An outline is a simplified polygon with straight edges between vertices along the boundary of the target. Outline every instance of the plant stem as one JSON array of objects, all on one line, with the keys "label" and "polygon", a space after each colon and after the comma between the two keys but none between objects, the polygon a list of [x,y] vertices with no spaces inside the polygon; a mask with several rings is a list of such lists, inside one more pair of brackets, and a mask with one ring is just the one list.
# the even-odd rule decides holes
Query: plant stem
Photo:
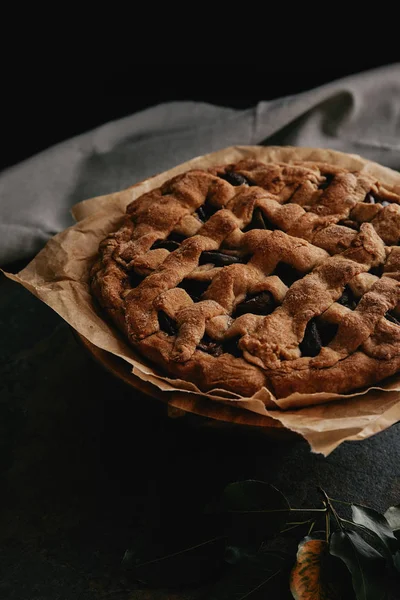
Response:
[{"label": "plant stem", "polygon": [[196,549],[200,547],[214,542],[222,539],[227,536],[217,536],[217,537],[210,539],[190,547],[188,547],[170,554],[159,557],[133,566],[134,569],[147,565],[168,559],[192,550]]},{"label": "plant stem", "polygon": [[304,521],[290,522],[288,522],[286,523],[287,527],[281,530],[280,533],[283,533],[291,530],[301,525],[304,525],[311,522],[312,520],[313,519],[308,519]]},{"label": "plant stem", "polygon": [[314,527],[316,522],[314,521],[312,522],[307,534],[309,536],[311,533]]},{"label": "plant stem", "polygon": [[257,591],[267,583],[274,577],[281,573],[282,571],[282,569],[280,569],[274,573],[259,585],[255,588],[250,591],[250,592],[239,598],[239,600],[244,600],[249,597],[250,597],[250,595]]},{"label": "plant stem", "polygon": [[359,524],[352,521],[348,520],[344,518],[341,518],[341,521],[345,523],[350,523],[348,524],[354,525],[363,529],[368,529],[363,526]]},{"label": "plant stem", "polygon": [[294,509],[292,507],[291,511],[308,512],[326,512],[326,508],[316,508]]},{"label": "plant stem", "polygon": [[330,501],[349,506],[352,506],[352,503],[351,503],[344,501],[332,498],[329,498]]},{"label": "plant stem", "polygon": [[249,511],[243,510],[229,510],[229,513],[238,513],[242,514],[253,513],[257,514],[258,513],[268,513],[291,512],[326,512],[327,508],[306,508],[302,509],[298,508],[290,508],[286,509],[282,509],[260,510],[247,510]]},{"label": "plant stem", "polygon": [[323,496],[325,501],[326,507],[331,512],[335,519],[340,529],[343,530],[343,526],[341,522],[341,520],[332,504],[330,499],[324,490],[319,486],[318,485],[318,489]]},{"label": "plant stem", "polygon": [[105,598],[109,598],[110,596],[114,596],[114,599],[116,594],[119,595],[125,595],[132,592],[132,590],[128,589],[120,589],[118,590],[112,590],[104,593],[100,598],[100,600],[102,600]]},{"label": "plant stem", "polygon": [[326,542],[329,543],[330,531],[330,516],[328,510],[325,515],[326,529]]}]

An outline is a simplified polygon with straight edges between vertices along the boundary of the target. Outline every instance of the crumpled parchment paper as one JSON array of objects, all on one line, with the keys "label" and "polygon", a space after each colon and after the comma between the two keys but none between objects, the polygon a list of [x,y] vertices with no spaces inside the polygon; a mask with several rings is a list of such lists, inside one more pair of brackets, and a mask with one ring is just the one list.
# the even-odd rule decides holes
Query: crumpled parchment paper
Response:
[{"label": "crumpled parchment paper", "polygon": [[108,233],[118,228],[127,204],[170,178],[191,168],[207,168],[214,165],[230,163],[249,157],[267,161],[291,162],[297,160],[314,160],[333,163],[354,170],[363,170],[374,174],[383,182],[400,190],[400,174],[358,156],[322,149],[283,147],[262,147],[242,146],[228,148],[205,156],[201,156],[122,191],[84,201],[74,207],[73,214],[77,221],[75,225],[54,236],[25,269],[16,275],[5,273],[8,277],[21,284],[53,309],[92,345],[100,351],[105,351],[123,359],[126,364],[126,372],[133,385],[142,383],[150,394],[167,401],[170,407],[214,418],[261,427],[286,428],[303,436],[309,443],[313,451],[327,455],[343,441],[363,439],[381,431],[400,420],[400,375],[391,378],[380,385],[352,394],[343,395],[330,393],[296,394],[277,400],[265,387],[248,399],[223,390],[216,390],[206,393],[202,392],[192,383],[163,376],[134,351],[119,332],[103,318],[92,298],[88,281],[90,269],[97,253],[99,243]]}]

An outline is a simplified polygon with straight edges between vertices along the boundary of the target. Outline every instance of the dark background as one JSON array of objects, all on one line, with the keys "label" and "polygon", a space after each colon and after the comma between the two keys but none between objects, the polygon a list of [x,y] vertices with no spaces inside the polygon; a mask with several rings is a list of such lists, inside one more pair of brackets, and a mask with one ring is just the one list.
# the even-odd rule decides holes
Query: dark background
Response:
[{"label": "dark background", "polygon": [[241,62],[229,63],[198,64],[177,62],[163,63],[132,64],[123,67],[109,66],[97,73],[75,69],[61,87],[52,85],[53,73],[48,71],[45,84],[26,85],[16,94],[14,85],[10,86],[12,93],[2,96],[3,108],[1,120],[2,152],[0,158],[0,170],[19,162],[52,145],[96,127],[111,120],[118,119],[155,104],[167,101],[182,100],[196,100],[241,109],[255,105],[259,100],[270,100],[304,91],[348,75],[396,62],[397,58],[393,52],[381,53],[379,58],[359,60],[347,57],[343,64],[323,64],[315,63],[295,69],[287,65],[284,60],[274,57],[273,65]]}]

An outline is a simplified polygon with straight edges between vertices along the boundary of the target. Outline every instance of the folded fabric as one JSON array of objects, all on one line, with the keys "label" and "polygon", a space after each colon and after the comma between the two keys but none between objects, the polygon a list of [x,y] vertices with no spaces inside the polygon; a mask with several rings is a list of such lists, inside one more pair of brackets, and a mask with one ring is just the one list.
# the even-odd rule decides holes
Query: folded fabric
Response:
[{"label": "folded fabric", "polygon": [[292,145],[330,148],[355,153],[395,169],[400,169],[400,63],[339,80],[304,93],[267,102],[261,101],[255,107],[245,110],[237,110],[196,102],[173,102],[159,105],[102,126],[51,148],[0,173],[0,265],[32,257],[51,236],[73,223],[69,208],[81,200],[125,188],[145,178],[168,169],[195,156],[236,144]]}]

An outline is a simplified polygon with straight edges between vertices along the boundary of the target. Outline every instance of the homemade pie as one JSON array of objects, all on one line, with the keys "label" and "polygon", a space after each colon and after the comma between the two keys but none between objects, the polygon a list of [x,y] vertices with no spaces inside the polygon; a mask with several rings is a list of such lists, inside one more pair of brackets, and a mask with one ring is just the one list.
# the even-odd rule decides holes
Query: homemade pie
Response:
[{"label": "homemade pie", "polygon": [[249,397],[265,385],[278,399],[295,392],[348,392],[374,384],[400,371],[400,195],[365,171],[352,172],[336,165],[314,162],[280,163],[249,159],[205,170],[191,170],[173,178],[129,204],[121,227],[101,241],[98,258],[91,271],[91,289],[101,306],[137,350],[164,374],[193,382],[200,390],[222,389]]}]

